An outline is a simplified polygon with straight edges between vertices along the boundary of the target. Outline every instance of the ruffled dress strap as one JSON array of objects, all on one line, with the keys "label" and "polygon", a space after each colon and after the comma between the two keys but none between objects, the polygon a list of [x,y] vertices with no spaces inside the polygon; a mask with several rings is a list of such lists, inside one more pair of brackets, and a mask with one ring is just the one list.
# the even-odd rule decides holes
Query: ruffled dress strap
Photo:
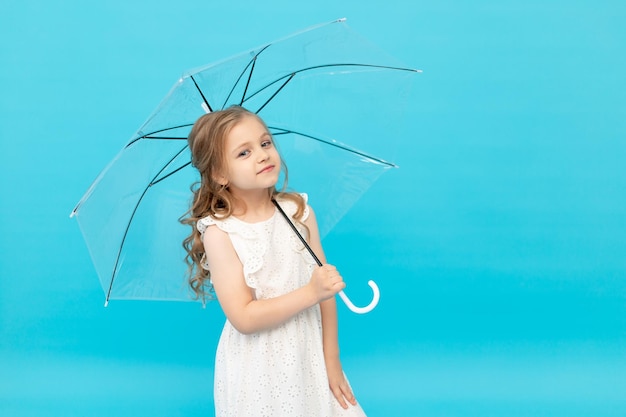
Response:
[{"label": "ruffled dress strap", "polygon": [[[278,201],[278,202],[283,210],[289,217],[293,222],[294,216],[297,211],[297,204],[290,200],[286,199],[282,199]],[[298,219],[303,222],[307,220],[309,216],[310,212],[310,208],[308,204],[308,194],[304,193],[298,193],[304,199],[305,208],[301,219]]]},{"label": "ruffled dress strap", "polygon": [[198,221],[196,225],[197,230],[203,235],[205,231],[209,226],[216,225],[218,228],[227,233],[234,233],[239,234],[247,238],[251,238],[257,235],[249,228],[245,227],[245,223],[231,216],[221,219],[210,216],[206,216]]},{"label": "ruffled dress strap", "polygon": [[[256,286],[251,275],[260,270],[263,264],[263,257],[267,249],[267,240],[261,237],[261,229],[258,227],[262,222],[257,225],[244,222],[232,216],[224,218],[217,218],[210,216],[199,219],[196,225],[197,230],[203,235],[207,228],[214,225],[228,234],[235,250],[242,263],[244,275],[249,286],[253,288]],[[208,271],[210,268],[206,260],[206,256],[202,257],[201,266]]]}]

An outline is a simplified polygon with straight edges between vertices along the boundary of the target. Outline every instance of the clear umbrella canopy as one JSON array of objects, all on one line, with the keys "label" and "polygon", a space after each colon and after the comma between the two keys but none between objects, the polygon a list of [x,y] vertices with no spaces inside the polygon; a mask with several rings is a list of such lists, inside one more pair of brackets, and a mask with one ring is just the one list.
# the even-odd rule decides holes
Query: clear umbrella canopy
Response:
[{"label": "clear umbrella canopy", "polygon": [[190,185],[199,180],[199,174],[191,165],[186,139],[194,122],[203,114],[237,104],[259,114],[267,124],[289,169],[288,189],[309,193],[309,200],[316,210],[322,236],[326,235],[358,199],[382,173],[393,167],[392,154],[405,140],[407,119],[403,113],[412,78],[417,71],[409,69],[353,32],[343,19],[303,31],[220,62],[187,72],[174,86],[157,108],[126,145],[99,175],[72,212],[78,222],[108,301],[114,299],[192,300],[186,281],[187,272],[182,241],[190,232],[189,227],[181,225],[178,220],[188,210],[191,198]]}]

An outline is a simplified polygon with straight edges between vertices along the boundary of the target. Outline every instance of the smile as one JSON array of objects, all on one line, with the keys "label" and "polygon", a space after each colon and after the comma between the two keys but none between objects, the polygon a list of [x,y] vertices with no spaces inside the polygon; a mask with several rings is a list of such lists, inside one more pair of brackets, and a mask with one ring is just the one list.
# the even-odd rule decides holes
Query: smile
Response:
[{"label": "smile", "polygon": [[264,168],[256,174],[261,174],[265,173],[270,172],[274,169],[274,165],[270,165]]}]

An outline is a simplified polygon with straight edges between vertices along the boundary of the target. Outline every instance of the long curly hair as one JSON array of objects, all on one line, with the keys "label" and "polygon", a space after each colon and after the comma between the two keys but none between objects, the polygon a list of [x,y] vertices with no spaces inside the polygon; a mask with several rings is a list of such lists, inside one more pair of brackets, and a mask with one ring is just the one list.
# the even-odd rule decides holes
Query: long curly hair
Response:
[{"label": "long curly hair", "polygon": [[[190,208],[180,219],[181,223],[191,226],[192,230],[190,234],[183,242],[183,246],[187,254],[185,260],[188,266],[188,282],[197,299],[204,301],[214,299],[215,295],[210,280],[210,270],[203,267],[205,256],[205,249],[202,241],[202,237],[196,226],[198,221],[207,216],[223,219],[233,214],[235,199],[228,187],[220,184],[213,179],[219,177],[219,173],[224,172],[226,167],[225,148],[226,139],[233,127],[246,117],[254,117],[269,131],[261,118],[257,115],[240,106],[232,106],[224,110],[212,112],[202,116],[196,121],[188,137],[188,143],[192,158],[192,165],[200,172],[200,181],[192,184],[191,189],[193,196]],[[285,199],[295,202],[298,207],[294,217],[299,223],[305,211],[305,202],[300,194],[285,191],[287,183],[287,167],[283,162],[282,167],[285,178],[281,191],[272,186],[268,190],[268,198]]]}]

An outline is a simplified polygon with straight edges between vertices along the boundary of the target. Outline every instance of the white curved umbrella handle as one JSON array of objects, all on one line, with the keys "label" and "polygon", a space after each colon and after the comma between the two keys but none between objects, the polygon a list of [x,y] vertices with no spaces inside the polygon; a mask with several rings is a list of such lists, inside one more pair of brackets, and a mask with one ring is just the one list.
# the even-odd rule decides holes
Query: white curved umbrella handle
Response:
[{"label": "white curved umbrella handle", "polygon": [[373,280],[369,280],[368,284],[371,288],[373,292],[373,297],[371,302],[367,306],[363,307],[358,307],[354,305],[344,292],[345,291],[340,291],[338,294],[349,309],[353,312],[359,314],[364,314],[369,312],[375,308],[379,301],[380,297],[380,293],[379,289],[377,285]]}]

